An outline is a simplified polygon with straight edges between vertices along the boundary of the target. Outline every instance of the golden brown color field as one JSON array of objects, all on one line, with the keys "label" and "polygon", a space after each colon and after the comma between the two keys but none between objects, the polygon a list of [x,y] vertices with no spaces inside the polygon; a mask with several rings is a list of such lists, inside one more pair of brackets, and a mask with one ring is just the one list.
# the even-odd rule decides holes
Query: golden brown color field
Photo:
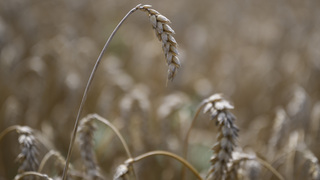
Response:
[{"label": "golden brown color field", "polygon": [[[189,137],[187,161],[203,179],[320,179],[320,56],[320,0],[266,0],[206,0],[202,1],[182,0],[169,1],[101,0],[57,0],[53,1],[33,0],[0,0],[0,134],[0,180],[18,179],[17,175],[27,171],[38,171],[53,179],[61,179],[76,117],[84,90],[92,69],[107,38],[126,13],[140,3],[147,4],[169,19],[171,23],[154,12],[137,11],[130,15],[115,35],[104,55],[91,86],[81,117],[81,121],[71,158],[67,179],[113,179],[117,175],[131,171],[118,179],[179,179],[198,179],[192,172],[173,159],[162,155],[149,157],[133,163],[134,174],[126,152],[121,142],[111,128],[96,120],[109,120],[123,136],[133,157],[152,151],[171,152],[183,158],[186,149],[184,142],[193,118],[201,107]],[[181,65],[173,81],[167,81],[168,63],[178,68],[175,56],[180,59]],[[159,34],[160,42],[152,29],[152,15],[159,19],[155,22],[163,24],[165,35]],[[164,27],[169,23],[175,34]],[[162,50],[162,44],[167,44],[170,50]],[[120,174],[115,174],[118,166],[123,168]],[[31,174],[21,179],[36,179]],[[178,44],[171,42],[169,36],[173,36]],[[174,53],[174,46],[178,49],[179,55]],[[169,37],[165,43],[160,39]],[[171,52],[172,58],[167,57]]]}]

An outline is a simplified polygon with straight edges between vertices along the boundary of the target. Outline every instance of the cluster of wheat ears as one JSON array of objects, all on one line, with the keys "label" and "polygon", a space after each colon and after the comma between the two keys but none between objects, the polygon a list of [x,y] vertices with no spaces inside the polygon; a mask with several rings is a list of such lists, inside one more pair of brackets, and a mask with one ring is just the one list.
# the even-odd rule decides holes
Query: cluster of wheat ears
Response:
[{"label": "cluster of wheat ears", "polygon": [[[181,178],[185,179],[187,170],[193,173],[195,179],[215,179],[219,180],[230,179],[246,179],[244,171],[252,170],[258,166],[262,166],[271,173],[273,177],[281,180],[285,178],[269,163],[254,154],[245,153],[237,146],[239,129],[235,123],[236,117],[230,112],[234,107],[224,98],[222,94],[215,94],[202,101],[198,107],[190,126],[183,141],[183,151],[180,155],[167,151],[158,150],[154,151],[146,152],[138,156],[133,156],[127,144],[119,130],[107,119],[97,114],[90,114],[81,119],[82,113],[92,81],[103,55],[114,35],[129,15],[137,11],[141,11],[146,13],[158,39],[161,43],[168,68],[168,80],[172,81],[181,65],[179,59],[178,45],[174,37],[175,32],[170,26],[170,20],[148,5],[143,5],[139,4],[128,12],[111,34],[97,60],[86,86],[76,119],[67,156],[65,159],[60,153],[54,150],[50,150],[42,159],[39,159],[39,147],[42,143],[38,134],[33,131],[30,127],[17,125],[6,128],[0,135],[0,142],[10,132],[15,131],[19,136],[18,141],[20,145],[21,151],[16,160],[19,165],[18,172],[14,179],[69,179],[105,179],[97,162],[94,149],[94,133],[96,129],[96,123],[103,124],[110,128],[120,140],[127,155],[127,159],[117,167],[114,176],[114,180],[125,179],[138,179],[135,172],[135,164],[145,159],[154,156],[166,156],[175,160],[182,164],[181,173]],[[199,173],[187,159],[188,153],[189,136],[196,120],[201,112],[205,114],[209,114],[211,120],[215,122],[217,132],[216,142],[211,149],[213,153],[210,160],[211,166],[207,173]],[[305,158],[311,163],[309,174],[309,178],[314,179],[320,179],[320,168],[318,160],[306,146],[301,146],[299,151],[303,153]],[[74,145],[78,141],[80,148],[80,153],[85,169],[85,173],[80,173],[72,167],[70,163]],[[55,158],[56,177],[50,177],[42,171],[51,158]],[[274,128],[275,134],[280,133],[283,122],[279,122]],[[244,166],[246,162],[251,162],[251,167]],[[277,139],[271,139],[272,142],[277,142]]]}]

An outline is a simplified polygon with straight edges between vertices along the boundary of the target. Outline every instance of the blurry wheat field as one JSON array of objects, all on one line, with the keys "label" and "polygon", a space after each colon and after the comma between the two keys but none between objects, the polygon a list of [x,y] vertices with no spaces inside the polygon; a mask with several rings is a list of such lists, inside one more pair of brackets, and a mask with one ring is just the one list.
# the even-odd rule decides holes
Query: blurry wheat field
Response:
[{"label": "blurry wheat field", "polygon": [[[236,117],[236,124],[239,130],[235,151],[246,153],[266,161],[286,179],[320,179],[320,74],[320,1],[310,0],[256,1],[252,0],[224,1],[213,0],[196,1],[188,0],[140,1],[108,0],[104,1],[74,0],[64,1],[20,0],[1,0],[0,5],[0,132],[11,126],[18,125],[31,127],[39,139],[38,155],[40,161],[50,150],[54,150],[66,158],[72,131],[83,92],[93,66],[107,38],[124,15],[139,3],[150,5],[171,20],[180,54],[181,67],[173,81],[167,82],[167,74],[166,60],[161,49],[161,44],[155,36],[148,19],[144,13],[138,12],[133,13],[119,30],[105,53],[89,92],[82,117],[94,112],[109,120],[119,129],[128,144],[133,156],[155,150],[166,150],[182,156],[184,138],[201,101],[219,92],[234,106],[232,112]],[[204,178],[210,167],[211,148],[217,141],[218,128],[208,115],[202,113],[197,119],[190,137],[188,160]],[[117,167],[127,159],[126,154],[120,142],[109,128],[97,123],[93,136],[94,142],[94,152],[103,177],[111,180]],[[167,158],[158,157],[144,160],[134,165],[137,176],[141,179],[181,179],[181,164]],[[18,134],[11,132],[0,141],[0,180],[12,179],[17,175],[20,166],[16,159],[20,152]],[[241,162],[238,179],[277,179],[272,173],[255,161]],[[81,148],[77,142],[71,158],[72,167],[78,179],[86,179],[80,175],[84,169],[84,164],[81,158]],[[61,174],[63,165],[52,158],[42,171],[51,176]],[[196,179],[188,170],[185,179]]]}]

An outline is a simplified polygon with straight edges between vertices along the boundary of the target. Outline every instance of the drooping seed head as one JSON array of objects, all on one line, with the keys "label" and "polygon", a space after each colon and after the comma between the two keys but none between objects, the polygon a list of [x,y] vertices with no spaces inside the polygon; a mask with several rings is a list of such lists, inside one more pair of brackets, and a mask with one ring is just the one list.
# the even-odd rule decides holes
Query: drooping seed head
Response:
[{"label": "drooping seed head", "polygon": [[142,11],[147,12],[148,16],[153,28],[155,31],[157,37],[162,44],[162,49],[163,49],[168,67],[168,79],[172,81],[176,75],[177,70],[182,66],[178,57],[179,53],[177,49],[177,43],[175,39],[172,35],[176,33],[175,32],[170,26],[171,21],[168,18],[161,14],[157,11],[153,9],[151,9],[151,5],[143,5],[138,8]]}]

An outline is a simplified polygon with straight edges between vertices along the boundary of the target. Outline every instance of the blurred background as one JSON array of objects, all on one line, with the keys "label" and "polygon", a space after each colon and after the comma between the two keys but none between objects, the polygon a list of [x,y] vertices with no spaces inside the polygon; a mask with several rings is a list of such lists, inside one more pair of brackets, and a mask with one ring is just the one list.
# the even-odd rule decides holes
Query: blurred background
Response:
[{"label": "blurred background", "polygon": [[[245,0],[231,1],[205,0],[201,1],[183,0],[168,1],[102,0],[91,1],[87,0],[50,1],[36,0],[1,0],[0,5],[0,132],[13,125],[26,125],[41,133],[48,145],[39,151],[41,158],[50,149],[56,149],[66,158],[71,133],[84,89],[93,66],[107,38],[118,23],[128,11],[139,3],[148,4],[171,20],[177,42],[182,66],[173,82],[167,82],[167,68],[164,55],[147,16],[144,12],[138,11],[131,15],[117,33],[106,52],[93,82],[82,116],[92,113],[96,113],[110,120],[123,134],[134,156],[156,149],[168,150],[182,156],[182,142],[199,103],[204,99],[215,93],[222,93],[236,107],[232,112],[237,118],[236,123],[240,129],[238,144],[243,151],[253,153],[269,162],[287,179],[300,179],[308,174],[309,165],[299,153],[278,161],[279,157],[286,157],[289,146],[293,150],[298,147],[291,144],[305,144],[316,157],[320,157],[320,25],[320,1],[314,0],[301,1],[297,0]],[[201,172],[205,174],[210,166],[211,147],[215,143],[216,125],[205,115],[200,115],[191,135],[188,160]],[[111,179],[117,166],[126,160],[126,155],[120,143],[109,128],[99,125],[95,134],[95,150],[102,173],[107,179]],[[151,158],[135,165],[140,179],[180,179],[180,166],[176,161],[165,158]],[[16,133],[10,133],[0,143],[0,179],[12,179],[17,173],[18,165],[15,160],[20,151]],[[71,160],[74,168],[81,171],[83,167],[77,145]],[[259,172],[259,178],[273,179],[269,172],[261,168]],[[189,179],[195,178],[188,173]]]}]

